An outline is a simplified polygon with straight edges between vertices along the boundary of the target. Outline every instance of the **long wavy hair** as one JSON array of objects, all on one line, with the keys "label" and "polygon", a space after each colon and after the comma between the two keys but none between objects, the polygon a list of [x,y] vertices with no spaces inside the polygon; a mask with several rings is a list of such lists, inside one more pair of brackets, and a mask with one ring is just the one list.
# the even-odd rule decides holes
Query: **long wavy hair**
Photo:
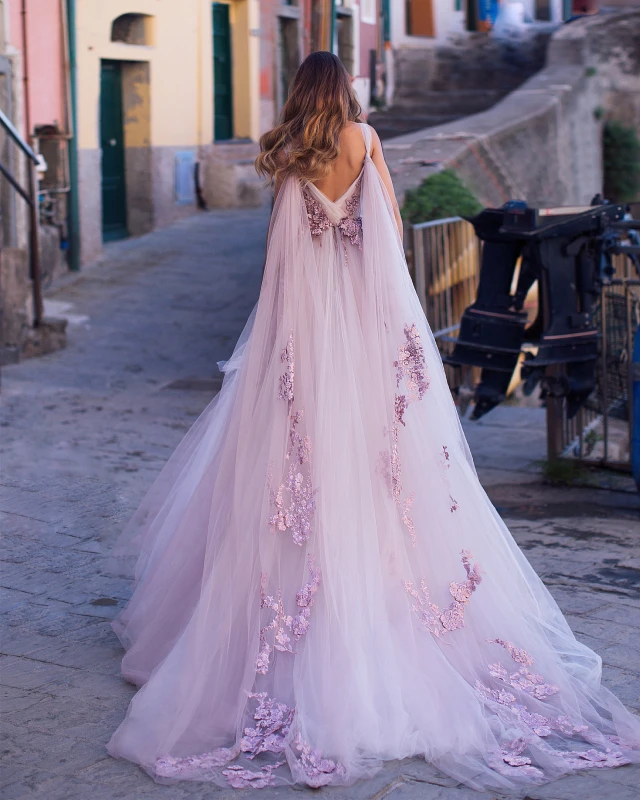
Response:
[{"label": "long wavy hair", "polygon": [[339,136],[349,121],[361,121],[362,110],[352,87],[349,74],[337,56],[324,50],[309,54],[299,67],[290,88],[289,96],[282,110],[280,124],[263,135],[260,140],[261,151],[255,162],[256,171],[266,178],[282,179],[293,172],[305,180],[314,181],[326,175],[339,153]]}]

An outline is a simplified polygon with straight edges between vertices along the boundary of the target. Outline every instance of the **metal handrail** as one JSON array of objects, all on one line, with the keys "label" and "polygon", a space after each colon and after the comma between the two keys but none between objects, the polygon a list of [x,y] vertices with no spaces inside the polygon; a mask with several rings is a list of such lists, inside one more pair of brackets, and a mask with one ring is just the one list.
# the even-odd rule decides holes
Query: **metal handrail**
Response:
[{"label": "metal handrail", "polygon": [[454,217],[444,218],[442,219],[432,220],[425,222],[412,224],[411,226],[413,230],[421,230],[432,227],[437,227],[442,226],[446,224],[456,222],[463,221],[463,217],[456,216]]},{"label": "metal handrail", "polygon": [[38,206],[36,190],[37,184],[35,168],[40,162],[36,153],[23,139],[20,134],[6,114],[0,108],[0,124],[7,132],[29,161],[27,165],[28,185],[27,191],[22,187],[6,166],[0,163],[0,173],[4,176],[15,191],[19,194],[29,207],[30,227],[30,275],[32,283],[34,315],[34,327],[39,326],[44,316],[40,274],[39,233]]},{"label": "metal handrail", "polygon": [[18,131],[10,120],[0,108],[0,123],[5,129],[24,153],[27,156],[33,161],[36,166],[40,163],[38,157],[31,147],[23,140]]}]

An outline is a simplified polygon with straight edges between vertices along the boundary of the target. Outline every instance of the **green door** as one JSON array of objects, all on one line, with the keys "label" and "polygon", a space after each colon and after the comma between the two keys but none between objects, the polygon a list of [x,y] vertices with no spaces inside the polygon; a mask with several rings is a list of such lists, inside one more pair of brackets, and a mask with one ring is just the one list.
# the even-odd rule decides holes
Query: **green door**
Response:
[{"label": "green door", "polygon": [[126,237],[128,233],[126,221],[126,196],[123,117],[121,62],[102,60],[101,65],[100,125],[100,142],[102,157],[102,219],[103,241],[109,241]]},{"label": "green door", "polygon": [[214,91],[214,140],[224,140],[233,138],[232,86],[231,30],[229,16],[229,5],[217,2],[212,4],[213,24]]}]

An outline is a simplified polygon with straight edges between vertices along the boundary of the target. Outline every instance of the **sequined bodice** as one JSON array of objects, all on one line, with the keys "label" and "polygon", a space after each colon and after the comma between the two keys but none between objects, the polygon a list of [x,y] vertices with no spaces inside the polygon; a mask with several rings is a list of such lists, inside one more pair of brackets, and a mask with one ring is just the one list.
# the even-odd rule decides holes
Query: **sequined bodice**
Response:
[{"label": "sequined bodice", "polygon": [[359,214],[363,173],[361,172],[347,192],[337,202],[333,202],[326,198],[320,190],[312,184],[306,183],[303,187],[302,191],[311,233],[314,236],[319,236],[332,227],[340,234],[361,250],[362,246],[362,219]]}]

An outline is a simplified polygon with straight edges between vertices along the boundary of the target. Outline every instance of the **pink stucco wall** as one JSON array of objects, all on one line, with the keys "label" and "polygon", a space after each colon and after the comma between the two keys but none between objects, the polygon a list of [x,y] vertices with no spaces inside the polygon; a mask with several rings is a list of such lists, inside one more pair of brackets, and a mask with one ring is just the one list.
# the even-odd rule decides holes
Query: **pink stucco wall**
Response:
[{"label": "pink stucco wall", "polygon": [[66,129],[64,110],[65,84],[63,70],[63,45],[60,0],[12,0],[9,4],[9,43],[23,54],[24,44],[22,22],[22,7],[26,6],[29,89],[29,105],[31,128],[40,125],[57,123],[62,130]]},{"label": "pink stucco wall", "polygon": [[370,50],[376,50],[378,41],[377,25],[361,22],[360,25],[360,75],[363,77],[370,77],[370,67],[369,62],[370,54]]}]

